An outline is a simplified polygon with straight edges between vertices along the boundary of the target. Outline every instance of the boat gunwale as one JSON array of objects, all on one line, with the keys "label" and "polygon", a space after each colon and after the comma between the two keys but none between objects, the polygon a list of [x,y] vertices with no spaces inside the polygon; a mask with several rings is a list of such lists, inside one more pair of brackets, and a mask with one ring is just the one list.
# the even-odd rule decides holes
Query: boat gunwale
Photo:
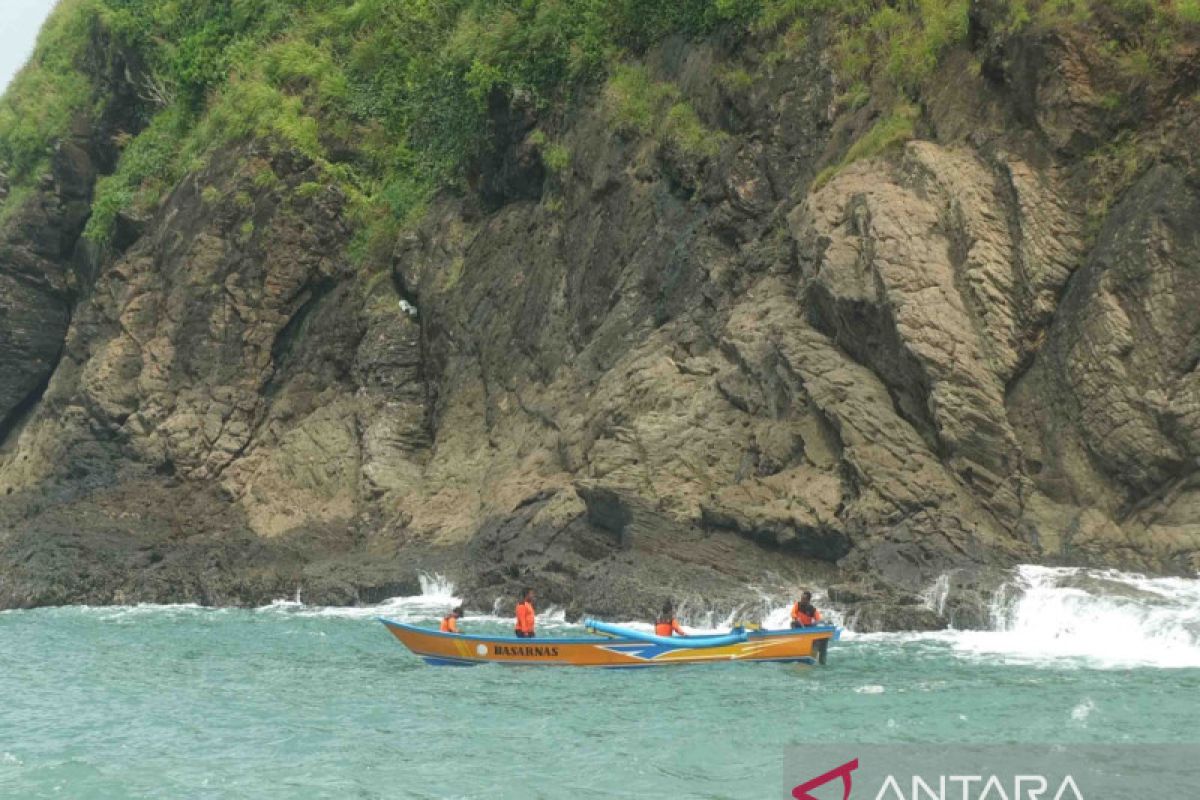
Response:
[{"label": "boat gunwale", "polygon": [[[607,637],[603,636],[544,638],[540,637],[528,638],[495,635],[493,636],[444,632],[409,624],[381,616],[376,616],[377,620],[387,626],[392,626],[415,633],[459,640],[482,642],[497,642],[507,644],[536,645],[600,645],[623,644],[646,644],[643,640],[624,637]],[[838,630],[837,626],[823,625],[793,629],[747,630],[747,639],[766,638],[777,636],[794,636],[818,633],[828,633],[836,639]],[[729,635],[727,634],[714,634],[678,637],[680,647],[686,648],[697,646],[688,644],[689,640],[698,644],[698,640]]]}]

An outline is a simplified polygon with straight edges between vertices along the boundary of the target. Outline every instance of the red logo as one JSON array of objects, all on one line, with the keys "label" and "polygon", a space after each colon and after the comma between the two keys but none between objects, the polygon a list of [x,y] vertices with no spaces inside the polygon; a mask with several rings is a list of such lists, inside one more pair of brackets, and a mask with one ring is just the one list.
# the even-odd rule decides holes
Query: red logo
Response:
[{"label": "red logo", "polygon": [[808,792],[832,781],[837,777],[842,777],[843,800],[849,800],[852,784],[851,772],[859,767],[858,759],[856,758],[824,774],[810,780],[792,789],[792,797],[796,800],[818,800]]}]

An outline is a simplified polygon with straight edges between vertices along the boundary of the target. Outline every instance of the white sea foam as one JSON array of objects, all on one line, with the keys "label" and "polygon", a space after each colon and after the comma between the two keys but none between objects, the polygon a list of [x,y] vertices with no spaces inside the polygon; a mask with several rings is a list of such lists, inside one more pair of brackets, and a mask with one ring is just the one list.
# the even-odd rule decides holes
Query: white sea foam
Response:
[{"label": "white sea foam", "polygon": [[[427,573],[419,576],[420,594],[390,598],[373,605],[355,606],[310,606],[290,600],[278,600],[257,610],[261,612],[281,612],[298,615],[355,619],[371,619],[385,617],[403,622],[423,624],[439,619],[455,607],[462,604],[462,599],[453,583],[443,575]],[[499,599],[491,613],[485,614],[472,613],[467,616],[471,623],[483,622],[511,624],[513,616]],[[538,626],[542,629],[566,626],[564,610],[551,606],[538,610]]]},{"label": "white sea foam", "polygon": [[962,652],[1021,660],[1078,659],[1102,667],[1145,666],[1173,668],[1200,667],[1200,579],[1154,578],[1116,571],[1021,566],[1012,581],[996,596],[992,610],[994,631],[958,633],[953,644]]},{"label": "white sea foam", "polygon": [[[785,599],[777,593],[768,593],[757,587],[749,587],[760,596],[757,601],[750,601],[731,610],[726,608],[715,609],[684,600],[677,605],[676,614],[683,628],[690,634],[713,634],[726,633],[734,626],[745,623],[756,624],[765,629],[789,629],[791,621],[790,612],[795,599]],[[821,593],[814,590],[814,604],[820,607],[824,622],[843,627],[846,621],[838,609],[826,606],[826,597]],[[645,620],[614,622],[624,627],[648,631],[653,629],[653,625]]]},{"label": "white sea foam", "polygon": [[[1095,570],[1027,565],[1015,569],[1011,580],[996,593],[991,606],[991,630],[954,630],[918,633],[856,633],[850,629],[842,636],[845,640],[886,643],[921,641],[945,644],[962,657],[974,660],[1035,664],[1061,664],[1071,662],[1094,668],[1152,667],[1167,668],[1200,668],[1200,579],[1154,578],[1111,570]],[[945,602],[936,583],[925,596],[930,606]]]},{"label": "white sea foam", "polygon": [[311,606],[302,602],[302,592],[298,589],[294,599],[278,599],[255,610],[261,613],[285,613],[303,616],[314,616],[370,619],[380,615],[404,621],[412,621],[439,618],[461,603],[453,584],[443,576],[435,574],[420,574],[419,579],[420,595],[400,596],[387,599],[377,604],[361,606]]},{"label": "white sea foam", "polygon": [[948,573],[942,573],[926,591],[920,595],[925,607],[940,615],[944,614],[946,604],[950,590],[950,581]]},{"label": "white sea foam", "polygon": [[192,603],[170,604],[158,604],[145,603],[141,604],[117,606],[81,606],[82,610],[95,613],[100,621],[124,623],[132,622],[143,617],[160,616],[164,614],[182,614],[194,613],[204,608],[198,604]]},{"label": "white sea foam", "polygon": [[1079,723],[1084,723],[1096,707],[1094,701],[1090,698],[1086,698],[1083,702],[1079,703],[1071,712],[1070,716],[1073,721]]},{"label": "white sea foam", "polygon": [[762,622],[763,627],[769,629],[780,629],[789,627],[791,621],[790,614],[791,605],[785,605],[773,609],[765,616]]}]

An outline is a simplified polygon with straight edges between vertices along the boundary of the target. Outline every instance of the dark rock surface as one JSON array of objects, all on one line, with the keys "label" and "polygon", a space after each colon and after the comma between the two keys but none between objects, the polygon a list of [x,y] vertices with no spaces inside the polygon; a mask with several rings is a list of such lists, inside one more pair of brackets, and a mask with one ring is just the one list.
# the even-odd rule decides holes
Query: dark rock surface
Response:
[{"label": "dark rock surface", "polygon": [[[808,585],[865,630],[987,625],[990,598],[1012,563],[1037,561],[1185,572],[1200,567],[1200,198],[1186,171],[1165,163],[1146,172],[1091,237],[1080,209],[1079,153],[1097,129],[1084,95],[1087,60],[1069,41],[995,42],[983,3],[972,24],[984,68],[925,100],[922,139],[846,167],[815,189],[811,178],[872,122],[872,109],[838,113],[836,84],[816,52],[768,66],[752,44],[669,41],[645,57],[652,75],[677,84],[721,141],[716,156],[690,156],[657,139],[616,132],[601,97],[582,105],[557,133],[570,162],[552,177],[532,136],[537,111],[499,96],[490,100],[495,140],[476,166],[471,194],[440,196],[384,263],[352,264],[346,199],[335,189],[295,192],[322,179],[306,159],[250,141],[228,148],[179,184],[156,216],[119,225],[120,247],[81,271],[76,247],[94,175],[111,168],[79,142],[64,142],[44,189],[4,223],[0,241],[0,606],[153,601],[254,604],[297,595],[316,603],[363,603],[417,590],[420,570],[448,574],[474,608],[506,607],[525,583],[573,616],[649,617],[667,595],[687,609],[752,618]],[[722,63],[743,64],[762,79],[737,93],[710,78]]]}]

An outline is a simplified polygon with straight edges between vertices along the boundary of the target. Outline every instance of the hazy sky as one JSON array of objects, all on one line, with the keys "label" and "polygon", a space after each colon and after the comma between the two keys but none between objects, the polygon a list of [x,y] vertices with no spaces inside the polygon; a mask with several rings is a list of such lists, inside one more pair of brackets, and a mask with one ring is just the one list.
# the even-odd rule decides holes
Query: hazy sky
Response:
[{"label": "hazy sky", "polygon": [[38,31],[49,12],[58,0],[0,0],[0,93],[5,89],[12,78],[29,57],[35,42]]}]

